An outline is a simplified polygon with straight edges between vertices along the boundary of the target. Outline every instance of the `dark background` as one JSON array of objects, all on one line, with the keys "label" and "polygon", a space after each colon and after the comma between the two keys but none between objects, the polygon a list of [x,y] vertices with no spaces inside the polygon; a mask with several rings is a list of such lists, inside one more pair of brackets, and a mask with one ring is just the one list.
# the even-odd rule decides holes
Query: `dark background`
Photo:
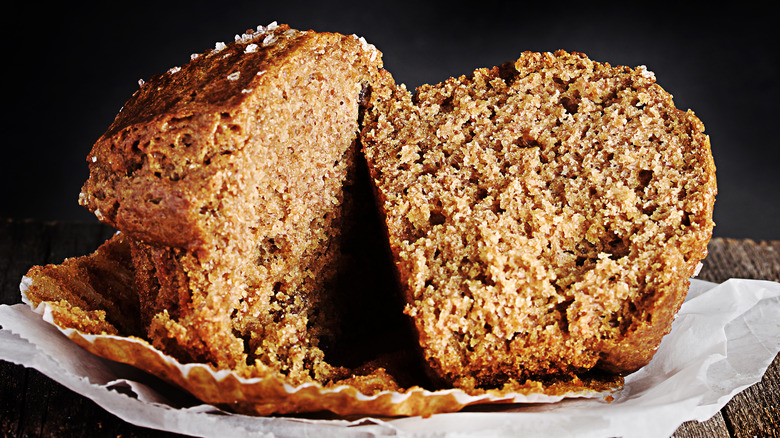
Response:
[{"label": "dark background", "polygon": [[0,218],[90,221],[96,220],[77,204],[78,191],[88,174],[85,156],[141,80],[188,61],[190,54],[211,49],[217,41],[230,41],[244,30],[276,21],[298,28],[362,35],[384,53],[385,67],[410,88],[516,59],[523,50],[552,51],[559,49],[587,53],[592,59],[616,65],[647,65],[681,109],[693,109],[706,125],[718,170],[719,195],[715,204],[716,237],[779,239],[780,189],[778,136],[778,62],[776,13],[746,4],[729,7],[710,5],[699,8],[683,4],[579,2],[575,4],[483,1],[459,2],[276,2],[164,2],[16,2],[3,10],[2,153],[0,157]]}]

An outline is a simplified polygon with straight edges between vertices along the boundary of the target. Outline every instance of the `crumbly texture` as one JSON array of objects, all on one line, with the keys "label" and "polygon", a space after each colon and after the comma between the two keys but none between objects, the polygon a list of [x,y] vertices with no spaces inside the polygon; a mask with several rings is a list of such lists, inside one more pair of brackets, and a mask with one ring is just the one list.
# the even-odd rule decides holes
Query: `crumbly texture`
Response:
[{"label": "crumbly texture", "polygon": [[624,374],[647,364],[671,324],[713,231],[712,212],[716,192],[715,171],[709,141],[693,112],[675,109],[671,96],[655,83],[654,75],[642,67],[633,69],[594,62],[580,54],[560,51],[555,53],[525,53],[515,62],[419,88],[413,93],[396,85],[387,71],[374,85],[364,117],[362,141],[405,299],[407,314],[413,319],[429,371],[440,383],[464,388],[497,387],[508,381],[554,375],[576,375],[595,368]]},{"label": "crumbly texture", "polygon": [[[291,392],[287,377],[277,373],[265,375],[261,378],[238,381],[233,374],[215,373],[207,367],[178,367],[142,339],[144,329],[138,317],[138,290],[132,280],[134,267],[130,253],[132,240],[123,234],[117,234],[102,245],[92,254],[71,258],[58,265],[36,266],[29,270],[21,285],[23,298],[35,309],[44,301],[54,322],[60,329],[76,329],[65,331],[71,340],[91,352],[105,358],[137,367],[186,390],[203,401],[230,411],[251,415],[285,414],[310,412],[319,417],[325,411],[347,416],[427,416],[437,413],[458,411],[465,407],[464,401],[447,391],[425,391],[421,387],[431,388],[420,366],[414,345],[410,343],[395,351],[387,349],[377,352],[377,344],[385,346],[392,344],[382,332],[393,332],[393,324],[377,324],[369,319],[386,320],[387,315],[403,315],[382,302],[372,303],[376,310],[367,307],[354,321],[353,332],[364,330],[366,340],[374,345],[361,342],[354,343],[354,335],[339,337],[340,343],[345,343],[364,353],[361,362],[342,378],[323,385],[309,384]],[[504,400],[512,394],[543,394],[558,396],[572,393],[609,391],[621,386],[622,379],[615,376],[592,375],[565,379],[508,383],[499,390],[481,390],[477,394],[492,396],[477,398],[468,404],[481,404]],[[352,294],[350,301],[365,301]]]},{"label": "crumbly texture", "polygon": [[138,298],[133,286],[134,280],[131,256],[128,243],[123,235],[117,234],[102,245],[93,254],[67,259],[58,265],[33,266],[27,273],[23,285],[25,300],[34,308],[45,301],[51,306],[53,319],[60,327],[76,329],[84,333],[135,336],[143,335],[144,329],[140,323]]},{"label": "crumbly texture", "polygon": [[310,381],[328,382],[345,371],[326,362],[319,343],[335,336],[336,311],[329,298],[339,269],[340,235],[353,204],[346,189],[354,183],[358,110],[362,92],[381,65],[381,53],[360,38],[330,33],[301,32],[276,24],[237,36],[234,43],[224,44],[142,84],[89,154],[90,177],[83,187],[80,203],[129,237],[140,297],[141,317],[155,346],[185,361],[203,362],[249,375],[282,374],[294,384]]}]

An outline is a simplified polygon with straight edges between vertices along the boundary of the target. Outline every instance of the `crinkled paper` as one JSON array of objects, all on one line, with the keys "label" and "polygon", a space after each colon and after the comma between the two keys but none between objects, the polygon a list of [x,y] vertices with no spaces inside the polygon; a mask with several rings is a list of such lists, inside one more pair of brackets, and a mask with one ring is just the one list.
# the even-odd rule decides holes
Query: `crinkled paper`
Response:
[{"label": "crinkled paper", "polygon": [[684,422],[690,420],[704,421],[714,415],[736,394],[760,380],[780,349],[780,282],[733,279],[719,285],[695,280],[669,334],[664,339],[651,363],[625,379],[625,387],[614,393],[611,403],[603,397],[565,398],[526,397],[510,404],[477,406],[458,413],[437,414],[428,418],[412,417],[377,418],[257,417],[229,413],[201,403],[187,394],[132,367],[98,357],[81,348],[48,321],[44,305],[32,311],[28,305],[0,306],[0,359],[36,369],[72,390],[91,399],[108,411],[128,422],[141,426],[196,436],[220,437],[240,434],[271,437],[318,436],[509,436],[542,437],[668,437]]}]

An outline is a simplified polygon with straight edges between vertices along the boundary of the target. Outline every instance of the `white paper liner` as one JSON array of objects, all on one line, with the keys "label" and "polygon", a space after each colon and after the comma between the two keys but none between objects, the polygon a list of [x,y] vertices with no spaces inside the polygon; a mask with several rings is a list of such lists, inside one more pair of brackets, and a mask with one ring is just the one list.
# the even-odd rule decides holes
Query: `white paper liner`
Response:
[{"label": "white paper liner", "polygon": [[626,378],[625,387],[614,394],[615,400],[609,403],[602,398],[551,400],[529,399],[506,405],[487,405],[473,411],[434,415],[429,418],[410,417],[390,418],[328,419],[280,417],[255,417],[228,413],[201,403],[134,368],[103,359],[80,348],[45,320],[45,307],[39,309],[44,315],[35,314],[27,305],[0,306],[0,359],[33,368],[90,399],[124,420],[136,425],[197,436],[218,437],[251,433],[261,436],[319,436],[464,436],[595,437],[613,436],[634,437],[668,437],[682,423],[689,420],[704,421],[716,413],[738,392],[759,381],[780,348],[780,282],[733,279],[720,285],[694,280],[670,334],[666,336],[650,364]]}]

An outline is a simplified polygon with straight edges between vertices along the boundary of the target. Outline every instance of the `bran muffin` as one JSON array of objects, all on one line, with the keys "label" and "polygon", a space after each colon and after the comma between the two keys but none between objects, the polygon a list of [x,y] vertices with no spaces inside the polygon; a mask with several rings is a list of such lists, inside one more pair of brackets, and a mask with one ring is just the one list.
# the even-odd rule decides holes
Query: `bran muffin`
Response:
[{"label": "bran muffin", "polygon": [[387,71],[373,86],[364,116],[361,138],[405,300],[407,314],[412,318],[429,373],[442,384],[464,388],[497,387],[508,381],[556,375],[577,375],[593,369],[626,374],[647,363],[670,326],[705,250],[713,229],[712,212],[716,191],[714,163],[702,122],[690,111],[676,110],[671,96],[655,83],[655,76],[645,68],[616,67],[592,61],[582,54],[561,51],[554,53],[524,53],[517,61],[419,88],[413,93],[395,83]]},{"label": "bran muffin", "polygon": [[101,220],[123,232],[129,240],[140,299],[140,315],[154,346],[186,362],[202,362],[248,375],[282,374],[293,384],[310,381],[328,382],[344,371],[325,362],[319,343],[334,336],[335,310],[329,299],[339,266],[340,238],[352,205],[349,195],[355,172],[358,108],[362,92],[381,65],[381,54],[363,39],[331,33],[302,32],[274,23],[238,36],[229,44],[218,43],[214,49],[143,83],[87,157],[91,171],[79,201]]}]

